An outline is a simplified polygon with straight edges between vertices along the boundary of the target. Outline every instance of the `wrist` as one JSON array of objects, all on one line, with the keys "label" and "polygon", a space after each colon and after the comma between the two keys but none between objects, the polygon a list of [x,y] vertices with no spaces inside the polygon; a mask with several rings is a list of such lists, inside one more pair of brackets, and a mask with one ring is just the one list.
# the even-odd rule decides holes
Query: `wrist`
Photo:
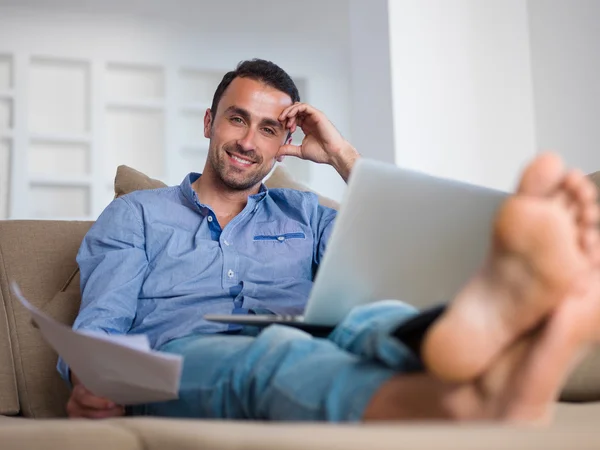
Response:
[{"label": "wrist", "polygon": [[360,155],[356,149],[347,141],[345,144],[339,151],[335,152],[332,158],[331,164],[345,181],[347,182],[353,167],[355,163],[360,157]]},{"label": "wrist", "polygon": [[70,370],[69,371],[69,380],[71,384],[72,387],[74,387],[79,384],[81,383],[77,376]]}]

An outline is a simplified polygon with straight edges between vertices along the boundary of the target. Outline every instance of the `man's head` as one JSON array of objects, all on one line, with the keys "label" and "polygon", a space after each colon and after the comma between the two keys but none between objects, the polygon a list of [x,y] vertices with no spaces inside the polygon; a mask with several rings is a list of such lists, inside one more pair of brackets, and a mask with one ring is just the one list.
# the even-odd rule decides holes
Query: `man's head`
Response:
[{"label": "man's head", "polygon": [[210,141],[209,153],[205,170],[211,170],[229,188],[235,190],[247,190],[260,183],[272,168],[279,149],[289,138],[289,132],[277,119],[285,108],[300,100],[298,90],[290,76],[273,62],[255,59],[255,60],[241,62],[235,70],[226,74],[217,88],[211,108],[206,111],[204,122],[204,134]]}]

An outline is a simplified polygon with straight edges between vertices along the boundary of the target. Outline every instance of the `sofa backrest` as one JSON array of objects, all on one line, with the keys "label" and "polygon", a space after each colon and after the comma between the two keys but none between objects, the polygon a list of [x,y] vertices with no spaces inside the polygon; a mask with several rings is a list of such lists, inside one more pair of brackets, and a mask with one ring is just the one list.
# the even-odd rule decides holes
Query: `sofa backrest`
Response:
[{"label": "sofa backrest", "polygon": [[[8,318],[3,300],[4,290],[4,284],[0,284],[0,385],[0,415],[15,415],[19,413],[19,406],[15,368],[14,361],[12,354],[11,341],[8,324]],[[0,250],[0,272],[3,266],[2,256]]]},{"label": "sofa backrest", "polygon": [[[43,339],[40,333],[31,324],[29,314],[9,290],[9,281],[16,281],[23,293],[32,303],[63,323],[71,324],[79,309],[79,283],[68,283],[77,270],[75,257],[84,236],[92,222],[40,221],[0,221],[0,291],[6,312],[9,334],[8,338],[14,364],[13,378],[16,378],[16,388],[10,377],[0,377],[0,392],[11,401],[1,408],[9,407],[5,414],[14,413],[14,397],[18,394],[21,415],[28,417],[56,417],[65,415],[65,407],[68,396],[68,389],[56,371],[57,355]],[[69,291],[64,292],[66,286],[75,286]],[[9,346],[3,344],[3,351]],[[3,367],[7,360],[0,362]]]},{"label": "sofa backrest", "polygon": [[[31,324],[28,313],[11,294],[8,287],[10,281],[17,281],[27,299],[60,322],[71,325],[78,313],[80,301],[79,278],[75,257],[82,240],[93,222],[43,221],[0,221],[0,340],[3,344],[0,348],[0,414],[10,415],[19,412],[24,416],[40,418],[64,416],[66,403],[69,395],[67,387],[56,371],[57,354],[45,343],[38,331]],[[596,351],[573,373],[562,394],[562,400],[585,401],[600,400],[600,351]],[[116,180],[117,194],[124,194],[131,190],[158,187],[148,180],[142,182],[137,178],[131,184],[126,178],[132,176],[129,168],[120,168],[122,176]],[[303,185],[291,185],[287,174],[280,171],[266,183],[270,187],[293,187],[302,189]],[[600,186],[600,171],[589,176]],[[322,203],[336,207],[335,202],[321,198]]]}]

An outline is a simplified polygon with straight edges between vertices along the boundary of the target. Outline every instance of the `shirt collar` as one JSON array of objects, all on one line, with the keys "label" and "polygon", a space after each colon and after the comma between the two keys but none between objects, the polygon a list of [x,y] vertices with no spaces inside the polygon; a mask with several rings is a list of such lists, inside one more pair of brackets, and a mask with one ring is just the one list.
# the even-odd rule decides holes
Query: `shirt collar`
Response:
[{"label": "shirt collar", "polygon": [[[196,193],[192,187],[192,184],[199,179],[202,173],[191,172],[184,178],[180,185],[181,190],[186,199],[195,205],[199,205],[203,208],[206,208],[207,206],[200,203],[198,197]],[[248,204],[254,203],[255,205],[263,201],[266,197],[268,193],[268,189],[264,183],[262,182],[258,193],[248,197]]]}]

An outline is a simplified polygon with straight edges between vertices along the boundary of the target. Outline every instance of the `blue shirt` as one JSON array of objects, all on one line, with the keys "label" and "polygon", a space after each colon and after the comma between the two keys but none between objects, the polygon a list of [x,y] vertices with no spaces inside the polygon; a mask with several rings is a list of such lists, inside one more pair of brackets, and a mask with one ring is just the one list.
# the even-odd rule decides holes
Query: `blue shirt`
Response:
[{"label": "blue shirt", "polygon": [[[84,238],[77,256],[81,277],[82,303],[73,328],[116,334],[134,333],[147,335],[153,348],[158,348],[170,340],[194,334],[215,333],[230,330],[232,326],[204,321],[203,316],[208,313],[227,314],[246,314],[252,309],[266,309],[276,313],[299,314],[303,311],[332,228],[337,211],[320,205],[315,194],[288,189],[267,189],[263,184],[258,194],[250,196],[244,209],[222,230],[213,210],[200,202],[191,184],[201,176],[191,172],[179,186],[134,192],[114,200],[103,212]],[[64,379],[68,379],[68,366],[59,358],[58,369]]]}]

